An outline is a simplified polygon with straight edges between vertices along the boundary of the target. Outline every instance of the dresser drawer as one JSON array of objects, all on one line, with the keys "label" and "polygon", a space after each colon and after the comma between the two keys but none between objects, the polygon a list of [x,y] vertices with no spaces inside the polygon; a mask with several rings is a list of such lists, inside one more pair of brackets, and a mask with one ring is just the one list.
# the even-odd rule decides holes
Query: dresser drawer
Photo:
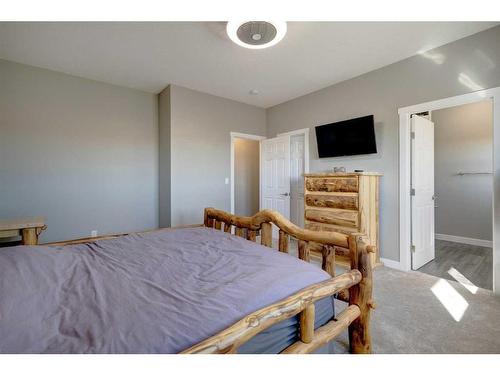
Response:
[{"label": "dresser drawer", "polygon": [[326,210],[322,210],[307,208],[305,214],[305,219],[311,221],[328,224],[332,224],[344,226],[355,227],[359,227],[359,213],[356,211],[344,210],[330,209]]},{"label": "dresser drawer", "polygon": [[314,194],[305,194],[305,204],[312,207],[333,208],[341,209],[358,210],[358,198],[357,194],[351,195],[336,195]]},{"label": "dresser drawer", "polygon": [[358,232],[358,229],[353,227],[338,226],[329,224],[315,222],[306,220],[305,227],[305,229],[316,231],[335,232],[336,232],[348,235],[352,233],[354,233]]},{"label": "dresser drawer", "polygon": [[306,188],[308,191],[329,192],[358,192],[358,177],[327,177],[325,178],[306,178]]}]

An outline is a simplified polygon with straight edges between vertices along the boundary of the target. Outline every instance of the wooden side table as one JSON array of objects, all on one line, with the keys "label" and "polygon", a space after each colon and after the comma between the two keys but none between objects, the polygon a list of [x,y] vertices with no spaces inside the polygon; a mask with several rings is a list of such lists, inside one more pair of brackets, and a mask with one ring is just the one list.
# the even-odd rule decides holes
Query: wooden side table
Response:
[{"label": "wooden side table", "polygon": [[45,220],[43,217],[28,217],[30,218],[6,219],[0,219],[0,238],[5,238],[10,237],[21,236],[23,245],[38,245],[38,238],[41,232],[46,229]]}]

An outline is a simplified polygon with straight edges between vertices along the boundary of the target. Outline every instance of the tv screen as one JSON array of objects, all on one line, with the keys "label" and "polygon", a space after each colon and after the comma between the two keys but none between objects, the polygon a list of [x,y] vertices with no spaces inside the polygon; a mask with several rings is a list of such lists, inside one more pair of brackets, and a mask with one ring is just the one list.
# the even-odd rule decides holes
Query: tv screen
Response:
[{"label": "tv screen", "polygon": [[323,158],[341,156],[377,153],[374,128],[374,119],[372,115],[362,117],[343,121],[319,126],[315,128],[316,134],[319,157]]}]

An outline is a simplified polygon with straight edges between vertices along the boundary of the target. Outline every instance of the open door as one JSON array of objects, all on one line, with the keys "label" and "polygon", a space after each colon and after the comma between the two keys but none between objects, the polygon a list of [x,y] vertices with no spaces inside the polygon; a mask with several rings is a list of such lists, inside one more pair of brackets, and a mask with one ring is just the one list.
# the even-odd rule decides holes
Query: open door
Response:
[{"label": "open door", "polygon": [[290,136],[282,136],[276,138],[261,140],[261,194],[260,203],[261,209],[272,209],[277,211],[290,220]]},{"label": "open door", "polygon": [[412,197],[411,201],[412,239],[412,269],[416,270],[435,258],[435,225],[434,190],[434,123],[427,119],[413,114],[411,118],[412,136],[412,146],[411,163],[412,170],[411,177],[412,187],[411,191]]}]

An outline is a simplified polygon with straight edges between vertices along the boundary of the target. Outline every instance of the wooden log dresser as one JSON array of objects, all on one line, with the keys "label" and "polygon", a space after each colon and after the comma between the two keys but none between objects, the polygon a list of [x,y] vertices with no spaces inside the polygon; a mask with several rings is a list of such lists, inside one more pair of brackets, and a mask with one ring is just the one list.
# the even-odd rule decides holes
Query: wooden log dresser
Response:
[{"label": "wooden log dresser", "polygon": [[[376,247],[376,251],[371,254],[373,267],[380,265],[379,240],[379,181],[382,174],[371,172],[354,172],[352,173],[310,173],[304,174],[304,197],[305,229],[319,231],[340,232],[348,235],[354,233],[362,233],[366,235],[370,245]],[[344,249],[336,247],[335,251],[337,259],[337,264],[349,267],[350,264],[348,260],[349,249]],[[316,250],[312,249],[313,256]],[[316,253],[322,250],[318,249]]]}]

